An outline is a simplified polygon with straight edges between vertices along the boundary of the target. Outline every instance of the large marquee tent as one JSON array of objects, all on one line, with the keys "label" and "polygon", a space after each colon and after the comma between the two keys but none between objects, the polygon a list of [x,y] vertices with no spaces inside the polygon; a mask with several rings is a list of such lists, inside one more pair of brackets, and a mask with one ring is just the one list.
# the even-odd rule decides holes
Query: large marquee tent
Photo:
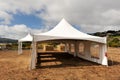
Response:
[{"label": "large marquee tent", "polygon": [[[107,61],[106,50],[107,52],[106,43],[106,37],[100,37],[89,35],[85,33],[81,32],[80,31],[76,29],[71,25],[64,19],[62,19],[59,24],[57,24],[54,28],[47,32],[38,34],[34,34],[33,37],[32,52],[32,57],[31,62],[30,69],[35,69],[36,67],[36,60],[37,54],[36,50],[37,48],[37,44],[38,42],[49,41],[56,41],[63,42],[69,46],[69,50],[68,48],[67,50],[69,54],[74,54],[72,55],[77,56],[84,59],[94,62],[104,65],[108,65]],[[91,43],[93,43],[94,42],[99,44],[100,51],[99,52],[99,57],[98,59],[91,57],[90,46],[91,48]],[[79,55],[79,44],[82,42],[84,45],[84,55]],[[74,53],[71,53],[71,44],[75,45],[74,46],[74,50],[75,49]]]}]

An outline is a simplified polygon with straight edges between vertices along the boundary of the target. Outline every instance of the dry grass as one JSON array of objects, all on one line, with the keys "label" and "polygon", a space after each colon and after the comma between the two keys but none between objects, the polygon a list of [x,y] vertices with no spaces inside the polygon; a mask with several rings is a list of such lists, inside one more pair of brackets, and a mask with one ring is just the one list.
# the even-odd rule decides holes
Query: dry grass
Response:
[{"label": "dry grass", "polygon": [[[58,53],[59,54],[52,54],[54,53],[42,55],[41,56],[40,60],[41,64],[39,63],[38,63],[40,68],[33,70],[30,71],[28,68],[29,68],[30,56],[30,51],[24,51],[24,54],[20,55],[17,55],[17,51],[0,51],[0,80],[120,80],[120,48],[109,48],[108,53],[110,67],[109,65],[108,67],[100,65],[87,61],[77,58],[72,57],[71,55]],[[48,56],[48,58],[45,57]]]}]

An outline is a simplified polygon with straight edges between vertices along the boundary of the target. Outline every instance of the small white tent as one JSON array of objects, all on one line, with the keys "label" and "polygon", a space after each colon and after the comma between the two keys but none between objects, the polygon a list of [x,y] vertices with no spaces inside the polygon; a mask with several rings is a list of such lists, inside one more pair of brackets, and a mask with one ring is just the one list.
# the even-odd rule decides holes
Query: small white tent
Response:
[{"label": "small white tent", "polygon": [[18,42],[18,54],[22,54],[22,42],[32,42],[33,38],[31,35],[32,34],[29,34],[23,38],[19,39]]},{"label": "small white tent", "polygon": [[[104,37],[100,37],[89,35],[85,33],[79,31],[73,27],[64,19],[62,19],[58,25],[51,30],[47,32],[38,34],[34,34],[33,39],[33,45],[32,56],[31,65],[31,69],[34,69],[36,65],[36,55],[37,57],[36,50],[36,44],[37,42],[46,41],[56,41],[54,40],[58,41],[57,40],[61,41],[65,41],[65,43],[71,45],[71,43],[73,43],[75,47],[75,53],[72,55],[80,57],[87,60],[102,64],[102,65],[106,65],[108,64],[107,61],[107,57],[105,56],[106,50],[106,38]],[[98,59],[91,58],[90,54],[90,50],[91,42],[95,42],[100,44],[100,55],[99,53],[100,58]],[[79,45],[80,41],[84,41],[84,45],[85,47],[84,51],[85,55],[84,56],[80,55],[78,55],[79,51]],[[69,48],[69,52],[70,54],[70,50]]]}]

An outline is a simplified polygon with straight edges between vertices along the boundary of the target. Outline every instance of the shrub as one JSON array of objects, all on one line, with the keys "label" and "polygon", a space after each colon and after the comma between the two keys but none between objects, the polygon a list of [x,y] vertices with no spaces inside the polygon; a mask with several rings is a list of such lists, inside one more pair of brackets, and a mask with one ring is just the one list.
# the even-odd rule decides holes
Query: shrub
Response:
[{"label": "shrub", "polygon": [[108,45],[111,47],[120,47],[120,40],[118,38],[114,38],[110,41],[108,41]]}]

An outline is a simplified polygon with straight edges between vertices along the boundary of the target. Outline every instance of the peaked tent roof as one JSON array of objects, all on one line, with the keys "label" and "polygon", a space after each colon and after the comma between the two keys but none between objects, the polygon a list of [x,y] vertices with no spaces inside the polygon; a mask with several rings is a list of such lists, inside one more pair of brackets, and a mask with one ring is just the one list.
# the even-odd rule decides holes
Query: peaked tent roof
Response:
[{"label": "peaked tent roof", "polygon": [[17,40],[20,42],[32,41],[33,40],[33,36],[32,38],[31,34],[28,33],[27,36],[24,37],[24,38]]},{"label": "peaked tent roof", "polygon": [[88,40],[102,43],[106,43],[106,38],[104,37],[100,37],[89,35],[85,33],[81,32],[80,31],[76,29],[71,25],[64,19],[62,19],[58,25],[55,26],[57,27],[55,27],[51,30],[47,32],[43,33],[37,34],[34,35],[34,40],[37,41],[51,40],[64,39],[68,39],[83,40]]}]

